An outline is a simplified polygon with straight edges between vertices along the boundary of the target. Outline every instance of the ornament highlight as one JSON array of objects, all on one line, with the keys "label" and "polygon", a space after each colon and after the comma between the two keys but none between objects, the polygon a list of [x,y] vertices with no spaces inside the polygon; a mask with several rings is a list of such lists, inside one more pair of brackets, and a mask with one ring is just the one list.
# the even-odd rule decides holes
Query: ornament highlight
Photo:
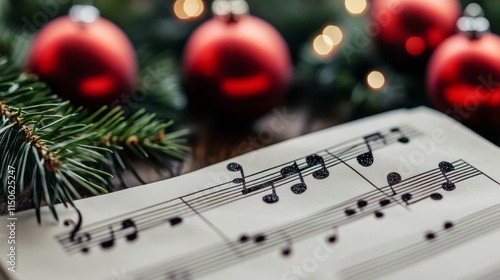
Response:
[{"label": "ornament highlight", "polygon": [[292,71],[291,60],[287,46],[280,34],[269,24],[261,19],[248,14],[248,7],[246,1],[233,1],[215,0],[213,6],[214,18],[210,19],[197,28],[190,38],[185,49],[183,60],[183,72],[185,87],[194,110],[208,111],[220,116],[234,119],[251,120],[263,115],[282,102],[285,91],[291,79]]},{"label": "ornament highlight", "polygon": [[54,90],[61,97],[69,100],[76,105],[81,105],[93,110],[97,109],[104,105],[114,106],[120,104],[124,98],[130,95],[136,79],[137,63],[134,49],[127,37],[118,27],[109,21],[99,16],[99,12],[95,7],[86,5],[74,5],[70,11],[70,15],[55,19],[42,28],[35,37],[27,57],[27,72],[36,74]]},{"label": "ornament highlight", "polygon": [[381,56],[390,63],[398,68],[407,70],[408,69],[423,67],[434,50],[442,41],[456,32],[456,24],[461,12],[458,0],[373,0],[372,5],[371,16],[373,21],[377,23],[378,28],[374,34],[375,43]]},{"label": "ornament highlight", "polygon": [[477,12],[479,5],[471,4],[465,9],[465,16],[458,21],[458,26],[462,32],[447,39],[440,45],[431,58],[427,72],[427,80],[428,96],[432,105],[441,111],[454,117],[460,121],[476,128],[485,128],[500,127],[500,66],[500,36],[487,32],[489,24],[481,12]]}]

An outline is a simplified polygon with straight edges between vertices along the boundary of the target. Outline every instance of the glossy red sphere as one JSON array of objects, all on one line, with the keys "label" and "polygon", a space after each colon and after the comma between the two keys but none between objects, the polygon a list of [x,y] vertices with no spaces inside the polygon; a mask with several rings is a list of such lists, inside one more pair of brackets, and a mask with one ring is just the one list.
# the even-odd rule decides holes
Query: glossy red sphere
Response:
[{"label": "glossy red sphere", "polygon": [[137,64],[134,49],[126,36],[116,25],[105,19],[99,18],[94,22],[84,25],[72,21],[68,15],[52,21],[41,29],[34,39],[27,60],[27,72],[35,73],[53,89],[60,96],[71,101],[74,105],[82,105],[95,110],[103,105],[119,105],[122,99],[130,95],[136,79]]},{"label": "glossy red sphere", "polygon": [[183,72],[186,90],[194,107],[208,109],[217,115],[237,119],[253,119],[266,113],[281,102],[292,75],[292,67],[288,48],[281,36],[272,26],[260,19],[249,15],[245,15],[235,21],[225,20],[217,17],[209,20],[203,24],[193,33],[188,42],[185,50],[183,62],[184,67]]},{"label": "glossy red sphere", "polygon": [[486,33],[478,39],[471,39],[461,34],[453,36],[443,42],[433,55],[429,63],[427,74],[427,85],[429,98],[434,107],[474,127],[500,127],[500,37],[494,34]]},{"label": "glossy red sphere", "polygon": [[424,66],[430,56],[436,47],[445,39],[456,32],[456,23],[461,14],[461,8],[458,0],[374,0],[372,3],[372,21],[376,27],[366,29],[375,36],[375,42],[380,54],[388,61],[401,68],[412,68]]}]

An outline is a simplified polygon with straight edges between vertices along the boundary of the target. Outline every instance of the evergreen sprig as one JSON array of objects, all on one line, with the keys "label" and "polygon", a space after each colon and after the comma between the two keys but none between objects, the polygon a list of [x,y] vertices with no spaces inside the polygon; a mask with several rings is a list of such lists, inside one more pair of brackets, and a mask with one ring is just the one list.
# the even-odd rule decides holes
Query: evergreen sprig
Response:
[{"label": "evergreen sprig", "polygon": [[16,194],[17,198],[23,191],[25,186],[29,186],[38,221],[40,223],[40,207],[45,202],[53,213],[54,218],[58,219],[54,205],[61,202],[66,206],[84,195],[95,195],[106,193],[112,189],[112,175],[117,175],[121,180],[122,187],[127,187],[121,173],[130,170],[141,182],[145,183],[135,170],[129,158],[130,153],[156,167],[168,167],[171,160],[183,160],[187,149],[183,144],[185,131],[166,133],[166,129],[172,125],[171,121],[165,122],[141,109],[127,119],[119,106],[110,110],[104,107],[92,114],[82,108],[75,108],[68,102],[62,100],[51,91],[49,87],[33,76],[27,75],[10,65],[7,58],[0,59],[0,172],[1,183],[0,194],[6,196],[8,192],[9,165],[16,169]]}]

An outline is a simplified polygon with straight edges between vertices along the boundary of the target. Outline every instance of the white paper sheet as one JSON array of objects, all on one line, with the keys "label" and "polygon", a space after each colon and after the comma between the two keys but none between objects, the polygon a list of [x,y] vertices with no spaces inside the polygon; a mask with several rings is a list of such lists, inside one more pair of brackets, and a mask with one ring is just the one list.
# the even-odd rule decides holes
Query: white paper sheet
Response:
[{"label": "white paper sheet", "polygon": [[54,222],[48,209],[42,209],[43,224],[38,226],[33,210],[0,218],[0,250],[1,268],[10,279],[375,279],[477,279],[499,275],[500,247],[500,150],[448,117],[426,108],[394,111],[307,135],[217,164],[180,177],[106,195],[77,201],[78,210],[59,206],[60,222]]}]

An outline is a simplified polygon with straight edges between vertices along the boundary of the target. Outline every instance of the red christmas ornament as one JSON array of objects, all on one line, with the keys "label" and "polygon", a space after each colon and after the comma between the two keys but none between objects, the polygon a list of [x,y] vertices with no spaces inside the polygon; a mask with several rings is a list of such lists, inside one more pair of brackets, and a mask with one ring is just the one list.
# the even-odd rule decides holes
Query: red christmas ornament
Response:
[{"label": "red christmas ornament", "polygon": [[452,36],[443,42],[435,52],[430,61],[427,73],[427,82],[428,94],[430,101],[434,107],[446,113],[467,124],[478,128],[499,127],[500,115],[500,52],[500,37],[490,33],[483,33],[489,29],[489,22],[483,17],[481,8],[476,4],[470,4],[465,11],[466,16],[461,18],[458,22],[459,27],[464,33]]},{"label": "red christmas ornament", "polygon": [[183,61],[186,90],[194,108],[199,110],[208,109],[218,115],[235,119],[251,120],[264,114],[280,103],[291,78],[292,68],[288,48],[280,35],[271,25],[260,19],[247,14],[248,7],[245,1],[226,1],[216,0],[213,5],[215,17],[202,24],[191,36],[186,47]]},{"label": "red christmas ornament", "polygon": [[397,67],[406,69],[423,67],[434,50],[443,40],[456,32],[456,22],[461,13],[459,0],[374,0],[372,4],[372,9],[371,16],[377,27],[372,30],[375,36],[375,43],[381,55],[389,62]]},{"label": "red christmas ornament", "polygon": [[114,106],[120,104],[130,94],[136,78],[136,59],[134,49],[124,33],[115,25],[109,21],[100,17],[97,9],[91,6],[76,5],[71,8],[69,16],[61,17],[52,21],[41,29],[34,39],[27,60],[27,72],[35,73],[53,89],[60,96],[71,101],[74,105],[82,105],[91,109],[97,109],[104,105]]}]

